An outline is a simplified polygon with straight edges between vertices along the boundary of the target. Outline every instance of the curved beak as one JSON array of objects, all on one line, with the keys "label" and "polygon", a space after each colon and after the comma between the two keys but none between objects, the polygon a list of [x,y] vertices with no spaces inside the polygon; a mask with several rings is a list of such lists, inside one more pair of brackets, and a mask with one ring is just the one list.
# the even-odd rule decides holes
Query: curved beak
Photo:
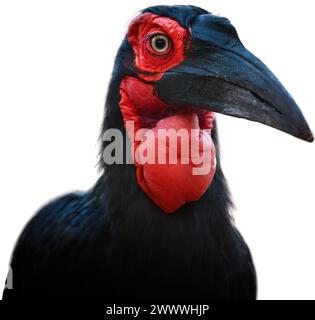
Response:
[{"label": "curved beak", "polygon": [[185,61],[180,65],[167,71],[156,84],[156,89],[160,99],[169,104],[183,106],[193,106],[232,116],[259,122],[280,130],[306,141],[310,142],[314,140],[312,133],[301,111],[292,97],[269,69],[255,56],[246,49],[239,39],[235,29],[226,18],[206,14],[195,17],[191,27],[192,41],[189,49],[187,49]]}]

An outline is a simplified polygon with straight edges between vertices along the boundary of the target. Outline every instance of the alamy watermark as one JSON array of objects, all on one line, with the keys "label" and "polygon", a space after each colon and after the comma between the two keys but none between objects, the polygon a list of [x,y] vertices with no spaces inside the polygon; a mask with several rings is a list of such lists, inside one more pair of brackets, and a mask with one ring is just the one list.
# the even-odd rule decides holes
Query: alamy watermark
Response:
[{"label": "alamy watermark", "polygon": [[[209,173],[211,169],[211,153],[211,147],[212,141],[210,135],[210,130],[192,128],[192,129],[181,128],[177,130],[172,128],[164,129],[166,128],[142,129],[135,130],[134,121],[127,121],[125,127],[128,134],[127,142],[124,151],[124,133],[117,129],[107,129],[103,135],[103,141],[111,142],[105,148],[103,152],[103,160],[107,165],[116,164],[131,164],[135,163],[140,165],[151,164],[190,164],[192,167],[192,175],[205,175]],[[126,153],[126,158],[123,157]]]}]

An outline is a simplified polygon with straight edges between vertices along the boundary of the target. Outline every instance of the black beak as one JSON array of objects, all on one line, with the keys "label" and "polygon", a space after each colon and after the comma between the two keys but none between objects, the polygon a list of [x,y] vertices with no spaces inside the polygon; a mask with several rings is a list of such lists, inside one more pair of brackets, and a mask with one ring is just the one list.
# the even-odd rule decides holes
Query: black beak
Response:
[{"label": "black beak", "polygon": [[294,100],[270,70],[256,57],[245,48],[239,39],[235,29],[226,18],[208,14],[196,16],[191,26],[192,40],[189,48],[186,53],[186,59],[182,64],[166,72],[162,78],[156,83],[157,92],[161,100],[170,104],[182,106],[193,106],[211,110],[215,112],[259,122],[283,131],[303,140],[311,142],[314,138],[310,129],[301,111]]}]

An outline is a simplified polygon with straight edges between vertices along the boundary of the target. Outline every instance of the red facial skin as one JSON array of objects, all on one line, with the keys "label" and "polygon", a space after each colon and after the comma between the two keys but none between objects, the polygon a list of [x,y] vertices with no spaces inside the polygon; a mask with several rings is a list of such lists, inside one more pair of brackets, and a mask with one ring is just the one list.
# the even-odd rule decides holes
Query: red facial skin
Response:
[{"label": "red facial skin", "polygon": [[[131,24],[128,33],[128,39],[134,51],[135,57],[135,64],[139,71],[138,75],[142,80],[129,76],[124,78],[120,86],[121,99],[119,103],[128,135],[134,147],[134,158],[137,171],[137,181],[144,192],[167,214],[175,211],[187,202],[198,200],[210,186],[215,172],[215,149],[210,135],[214,118],[214,113],[194,108],[182,108],[166,104],[155,94],[153,85],[146,81],[158,81],[167,70],[174,67],[185,60],[185,49],[189,44],[191,35],[174,20],[149,13],[144,13],[136,18]],[[186,164],[168,164],[141,164],[136,161],[135,154],[143,141],[136,141],[126,125],[127,121],[133,121],[135,134],[139,129],[153,129],[154,135],[148,143],[150,148],[155,148],[158,143],[158,130],[162,128],[179,130],[183,128],[189,130],[193,128],[199,130],[197,137],[201,149],[207,157],[207,161],[211,164],[211,170],[206,175],[192,175],[192,168],[197,166],[190,161]],[[150,45],[150,38],[156,34],[163,34],[171,40],[171,46],[163,53],[156,52]],[[181,149],[177,148],[179,159]],[[189,154],[190,159],[196,155]],[[202,130],[207,130],[207,134]]]},{"label": "red facial skin", "polygon": [[[155,81],[161,78],[165,71],[183,62],[185,58],[184,55],[185,49],[189,44],[189,36],[184,28],[182,28],[175,20],[149,13],[144,13],[136,18],[130,25],[128,33],[128,40],[133,48],[135,55],[135,65],[139,70],[150,73],[149,75],[138,74],[141,78],[147,81]],[[163,53],[159,53],[153,50],[150,45],[150,38],[157,34],[162,34],[167,36],[171,39],[172,44],[168,51]]]}]

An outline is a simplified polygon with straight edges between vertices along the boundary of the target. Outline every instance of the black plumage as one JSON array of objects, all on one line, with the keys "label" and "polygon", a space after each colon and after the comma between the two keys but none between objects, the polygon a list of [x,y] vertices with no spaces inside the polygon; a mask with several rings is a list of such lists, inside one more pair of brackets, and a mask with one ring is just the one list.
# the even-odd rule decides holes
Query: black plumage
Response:
[{"label": "black plumage", "polygon": [[[195,298],[212,299],[256,299],[256,277],[251,255],[247,246],[234,224],[231,212],[233,206],[227,184],[220,163],[219,146],[216,123],[211,135],[216,149],[217,166],[214,179],[209,188],[199,201],[188,203],[181,207],[175,214],[167,215],[148,198],[137,183],[134,164],[108,165],[100,161],[103,173],[95,185],[88,192],[68,194],[53,201],[41,209],[29,222],[19,238],[12,257],[13,282],[14,290],[4,290],[4,300],[42,298],[65,299],[148,299],[158,298],[185,299]],[[133,51],[126,37],[118,52],[108,92],[102,133],[109,128],[116,128],[125,132],[122,115],[118,105],[120,100],[119,87],[121,81],[127,74],[136,77]],[[156,6],[144,11],[175,19],[185,28],[189,27],[192,20],[198,15],[207,13],[205,10],[191,6]],[[106,142],[102,142],[101,155],[106,146]]]},{"label": "black plumage", "polygon": [[14,290],[5,290],[3,299],[29,299],[33,298],[74,299],[150,299],[154,298],[167,299],[187,299],[191,298],[216,299],[253,299],[256,295],[256,286],[255,273],[249,250],[233,223],[230,214],[231,201],[222,171],[218,168],[212,185],[200,201],[186,205],[173,215],[166,215],[150,201],[135,182],[135,174],[133,166],[110,166],[95,186],[86,193],[75,193],[64,196],[48,204],[30,221],[20,237],[12,258]]}]

